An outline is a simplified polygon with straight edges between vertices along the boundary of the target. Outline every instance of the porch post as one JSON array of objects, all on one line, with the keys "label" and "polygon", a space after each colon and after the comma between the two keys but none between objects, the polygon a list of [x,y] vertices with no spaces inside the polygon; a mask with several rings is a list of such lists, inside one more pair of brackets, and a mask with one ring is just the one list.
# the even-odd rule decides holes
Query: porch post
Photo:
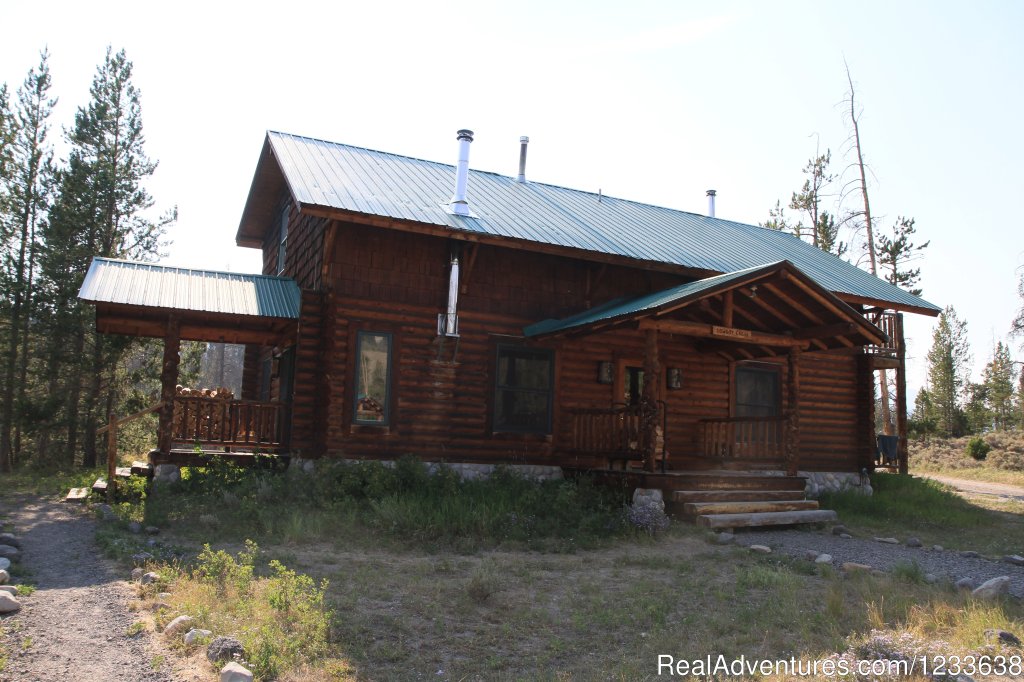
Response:
[{"label": "porch post", "polygon": [[646,471],[654,472],[656,468],[656,460],[658,448],[658,433],[660,405],[660,390],[662,383],[662,374],[659,354],[658,335],[657,329],[647,329],[645,335],[644,380],[643,395],[643,416],[646,441],[646,448],[644,466]]},{"label": "porch post", "polygon": [[158,449],[163,453],[167,453],[171,450],[175,392],[178,376],[180,341],[180,319],[173,315],[168,318],[165,334],[161,378],[161,407],[159,411],[158,440]]},{"label": "porch post", "polygon": [[906,351],[903,326],[903,313],[897,313],[895,321],[898,365],[896,369],[896,385],[897,431],[898,443],[897,456],[899,473],[908,474],[908,438],[907,415],[906,374]]},{"label": "porch post", "polygon": [[799,368],[800,348],[792,347],[788,352],[787,401],[786,435],[785,442],[787,475],[796,476],[799,468],[800,442],[799,375]]}]

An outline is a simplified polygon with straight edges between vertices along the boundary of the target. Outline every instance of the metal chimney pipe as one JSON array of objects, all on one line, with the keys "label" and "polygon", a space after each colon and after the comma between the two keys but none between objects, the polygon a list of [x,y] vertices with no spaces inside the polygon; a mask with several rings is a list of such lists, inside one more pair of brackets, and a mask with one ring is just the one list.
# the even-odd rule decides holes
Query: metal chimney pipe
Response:
[{"label": "metal chimney pipe", "polygon": [[450,264],[450,271],[448,301],[445,324],[445,332],[447,336],[458,336],[458,319],[457,312],[459,289],[459,277],[460,271],[459,260],[457,257],[453,257]]},{"label": "metal chimney pipe", "polygon": [[521,146],[520,152],[519,171],[517,178],[517,182],[522,183],[526,183],[525,173],[527,150],[527,146],[529,142],[529,137],[525,136],[521,136],[520,140]]},{"label": "metal chimney pipe", "polygon": [[708,216],[714,218],[715,216],[715,206],[716,190],[712,189],[708,189],[706,193],[708,200]]},{"label": "metal chimney pipe", "polygon": [[468,165],[470,144],[473,140],[473,131],[466,129],[461,129],[456,132],[459,143],[459,153],[456,171],[455,190],[450,202],[451,209],[456,215],[469,215],[469,210],[467,196]]}]

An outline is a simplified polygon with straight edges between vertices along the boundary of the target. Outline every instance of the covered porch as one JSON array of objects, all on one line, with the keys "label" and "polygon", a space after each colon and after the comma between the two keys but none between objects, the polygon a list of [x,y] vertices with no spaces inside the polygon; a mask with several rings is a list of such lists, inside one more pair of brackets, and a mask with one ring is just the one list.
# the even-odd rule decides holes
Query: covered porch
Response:
[{"label": "covered porch", "polygon": [[113,463],[116,458],[117,426],[148,412],[158,412],[157,446],[150,454],[150,464],[172,463],[186,464],[195,458],[195,449],[218,452],[242,461],[254,459],[255,454],[282,454],[288,452],[291,420],[289,395],[277,400],[261,400],[254,396],[216,395],[216,391],[192,394],[178,385],[181,341],[220,342],[280,350],[296,344],[301,293],[293,279],[170,267],[144,263],[94,258],[78,297],[95,305],[97,332],[163,339],[159,402],[140,413],[119,418],[113,414],[105,430],[108,440],[108,463],[113,481]]},{"label": "covered porch", "polygon": [[[617,300],[564,319],[542,321],[523,330],[527,337],[600,347],[601,339],[635,337],[638,352],[624,354],[608,353],[593,369],[596,382],[611,386],[612,403],[574,401],[563,409],[555,437],[557,449],[576,458],[582,468],[635,470],[666,473],[703,470],[774,471],[794,476],[822,446],[822,415],[832,409],[832,400],[848,411],[828,418],[843,424],[832,438],[854,438],[860,443],[873,442],[873,391],[862,384],[874,361],[892,341],[885,332],[789,262],[780,262],[705,279],[644,296]],[[835,372],[844,390],[830,398],[828,366],[841,366]],[[865,457],[859,455],[845,467],[858,472]],[[805,429],[816,432],[809,448],[801,441]]]}]

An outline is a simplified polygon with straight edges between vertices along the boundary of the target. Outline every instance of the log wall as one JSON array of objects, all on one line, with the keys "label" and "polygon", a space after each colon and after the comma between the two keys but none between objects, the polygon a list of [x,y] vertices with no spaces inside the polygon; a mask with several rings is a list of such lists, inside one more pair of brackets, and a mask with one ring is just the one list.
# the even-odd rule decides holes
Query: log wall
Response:
[{"label": "log wall", "polygon": [[[613,386],[596,382],[598,362],[626,360],[641,367],[645,352],[642,331],[620,330],[584,337],[524,343],[521,328],[540,319],[563,317],[612,298],[660,290],[685,281],[677,276],[498,247],[461,244],[460,338],[437,337],[437,315],[444,311],[448,288],[448,263],[454,244],[442,238],[365,227],[292,214],[286,273],[320,296],[304,295],[297,354],[292,442],[308,456],[392,459],[409,453],[430,460],[579,465],[592,464],[578,456],[559,454],[559,447],[568,445],[571,409],[607,407],[614,401]],[[801,357],[801,469],[856,471],[865,451],[863,404],[865,386],[855,357],[807,353]],[[718,355],[698,352],[690,338],[659,334],[661,367],[682,370],[682,389],[659,391],[670,412],[666,438],[672,468],[715,467],[700,452],[700,419],[730,417],[731,363]],[[551,435],[492,433],[495,359],[498,343],[535,345],[555,349],[555,398]],[[352,424],[354,358],[351,353],[358,330],[393,334],[391,419],[388,427]],[[270,235],[264,250],[265,272],[276,270],[277,235]],[[332,247],[323,262],[319,259],[325,240]],[[781,356],[781,388],[785,391],[785,358]]]}]

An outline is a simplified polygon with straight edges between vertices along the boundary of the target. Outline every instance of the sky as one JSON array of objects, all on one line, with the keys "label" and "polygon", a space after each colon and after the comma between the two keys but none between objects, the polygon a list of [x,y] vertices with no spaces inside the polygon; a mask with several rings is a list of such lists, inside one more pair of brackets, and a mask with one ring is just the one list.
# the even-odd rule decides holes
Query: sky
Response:
[{"label": "sky", "polygon": [[[142,98],[147,153],[160,164],[147,186],[156,201],[154,216],[176,205],[180,214],[163,262],[202,268],[259,272],[259,251],[235,247],[234,238],[266,130],[276,130],[454,164],[457,128],[475,130],[470,167],[515,175],[520,135],[531,137],[527,178],[698,213],[707,212],[705,190],[717,189],[717,216],[757,225],[780,198],[784,205],[803,182],[802,167],[819,151],[832,151],[832,172],[851,180],[846,65],[855,84],[872,209],[879,230],[889,229],[901,215],[915,218],[920,241],[931,240],[919,265],[924,298],[940,306],[951,305],[968,324],[977,377],[1021,304],[1015,287],[1024,262],[1024,233],[1017,204],[1022,184],[1024,85],[1024,2],[699,2],[665,1],[375,2],[203,3],[71,2],[3,2],[0,79],[15,88],[48,46],[57,104],[52,135],[59,155],[66,152],[61,130],[69,128],[108,45],[127,51]],[[924,382],[934,317],[907,315],[910,401]]]}]

